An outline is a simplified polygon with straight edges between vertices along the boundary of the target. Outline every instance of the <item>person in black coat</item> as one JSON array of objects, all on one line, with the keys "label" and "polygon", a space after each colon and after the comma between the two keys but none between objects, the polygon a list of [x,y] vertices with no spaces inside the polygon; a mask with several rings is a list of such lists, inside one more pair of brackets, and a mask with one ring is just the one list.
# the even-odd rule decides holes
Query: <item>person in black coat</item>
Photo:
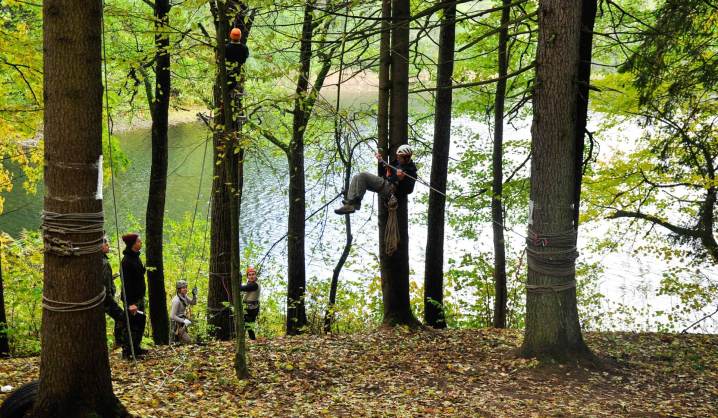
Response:
[{"label": "person in black coat", "polygon": [[237,86],[240,75],[241,68],[249,56],[249,50],[247,46],[241,43],[242,31],[237,28],[233,28],[230,34],[230,43],[225,45],[225,57],[227,64],[227,71],[229,80],[229,91],[232,92]]},{"label": "person in black coat", "polygon": [[406,196],[413,192],[418,170],[411,159],[414,150],[408,145],[401,145],[397,150],[395,159],[391,161],[389,165],[385,164],[380,153],[374,154],[378,161],[378,175],[366,172],[359,173],[353,177],[347,194],[347,199],[343,201],[344,205],[339,208],[335,209],[335,213],[341,215],[352,213],[360,209],[362,199],[367,190],[377,193],[381,199],[388,199],[392,194]]},{"label": "person in black coat", "polygon": [[[136,356],[142,356],[149,351],[140,347],[146,322],[144,299],[146,292],[145,274],[146,270],[140,258],[140,251],[142,247],[142,241],[137,234],[126,234],[121,237],[127,247],[123,251],[124,256],[121,262],[122,276],[123,276],[122,299],[126,304],[126,308],[130,315],[130,327],[129,332],[134,350]],[[123,358],[130,359],[132,355],[130,342],[130,338],[125,338],[123,342]]]},{"label": "person in black coat", "polygon": [[126,327],[124,311],[119,305],[115,298],[116,294],[116,288],[114,283],[112,269],[108,255],[110,251],[108,239],[105,236],[102,250],[103,256],[103,269],[102,276],[103,284],[106,290],[106,294],[104,302],[105,313],[115,321],[114,328],[115,346],[121,346],[124,336],[123,334]]}]

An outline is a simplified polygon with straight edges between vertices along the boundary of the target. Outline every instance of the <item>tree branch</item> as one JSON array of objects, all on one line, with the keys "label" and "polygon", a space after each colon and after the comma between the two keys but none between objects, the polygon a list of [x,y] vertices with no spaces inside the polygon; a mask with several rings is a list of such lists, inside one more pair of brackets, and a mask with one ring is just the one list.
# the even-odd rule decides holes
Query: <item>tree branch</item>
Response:
[{"label": "tree branch", "polygon": [[607,219],[629,218],[640,219],[648,221],[655,225],[661,226],[669,230],[674,233],[682,236],[696,239],[700,239],[704,235],[702,231],[698,231],[683,227],[677,226],[653,216],[639,212],[633,212],[621,210],[618,210],[606,218]]},{"label": "tree branch", "polygon": [[521,74],[535,67],[537,63],[533,62],[531,64],[523,68],[511,73],[506,75],[506,76],[488,80],[484,80],[479,82],[463,84],[456,84],[448,86],[429,88],[415,90],[408,92],[411,94],[419,93],[423,92],[440,90],[445,89],[453,89],[478,86],[489,84],[492,84],[502,80],[511,78]]}]

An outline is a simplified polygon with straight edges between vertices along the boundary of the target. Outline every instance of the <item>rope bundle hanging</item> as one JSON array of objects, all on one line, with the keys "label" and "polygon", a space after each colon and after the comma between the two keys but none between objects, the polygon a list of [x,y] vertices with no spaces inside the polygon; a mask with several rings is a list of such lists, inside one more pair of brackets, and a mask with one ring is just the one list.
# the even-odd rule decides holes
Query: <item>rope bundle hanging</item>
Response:
[{"label": "rope bundle hanging", "polygon": [[[43,301],[41,306],[45,309],[56,312],[75,312],[89,310],[103,304],[106,296],[106,292],[103,286],[103,289],[99,295],[85,302],[65,302],[57,301],[47,298],[43,293],[42,297]],[[52,306],[54,305],[60,305],[58,306]]]},{"label": "rope bundle hanging", "polygon": [[40,227],[43,231],[43,236],[44,252],[51,253],[60,256],[78,256],[95,253],[102,251],[103,245],[103,235],[94,240],[80,242],[73,242],[69,240],[64,240],[49,234],[56,233],[65,235],[70,234],[95,234],[104,232],[104,213],[77,213],[61,214],[47,211],[43,211],[41,215],[42,222]]},{"label": "rope bundle hanging", "polygon": [[396,197],[392,196],[388,203],[388,220],[386,225],[384,238],[385,242],[385,251],[386,255],[390,256],[397,250],[400,239],[400,234],[399,234],[397,217],[398,201]]}]

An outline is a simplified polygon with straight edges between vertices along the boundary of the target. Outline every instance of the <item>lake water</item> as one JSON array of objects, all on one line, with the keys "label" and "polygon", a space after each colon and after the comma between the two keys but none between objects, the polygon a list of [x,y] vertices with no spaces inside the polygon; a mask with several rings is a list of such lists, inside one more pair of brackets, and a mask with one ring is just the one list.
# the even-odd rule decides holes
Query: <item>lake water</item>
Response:
[{"label": "lake water", "polygon": [[[245,168],[245,189],[242,207],[241,240],[243,246],[251,241],[262,245],[265,252],[274,242],[280,242],[266,258],[281,270],[286,264],[286,247],[282,238],[286,230],[287,215],[286,178],[286,158],[281,154],[263,151],[263,155],[249,154]],[[198,217],[205,219],[208,195],[212,179],[212,145],[204,147],[209,138],[207,129],[199,122],[170,127],[169,173],[166,210],[169,219],[179,219],[194,210],[199,189]],[[598,289],[610,298],[655,311],[676,304],[675,298],[653,296],[664,270],[670,267],[651,260],[641,260],[621,251],[603,256],[604,273]],[[121,233],[127,232],[127,225],[122,225],[129,214],[143,225],[146,208],[151,154],[150,130],[136,130],[117,135],[124,151],[132,162],[125,172],[116,173],[115,181],[117,206]],[[330,278],[344,242],[343,218],[335,216],[331,211],[336,203],[317,214],[307,225],[307,268],[309,277]],[[21,185],[22,179],[17,179],[13,192],[6,194],[5,211],[0,217],[0,230],[15,236],[23,229],[37,229],[43,205],[42,184],[38,195],[26,195]],[[348,262],[365,267],[376,263],[377,244],[375,200],[370,192],[361,211],[354,215],[355,251]],[[475,241],[451,238],[451,229],[447,228],[446,258],[460,259],[465,252],[491,252],[491,228],[488,224]],[[307,181],[308,195],[307,216],[341,190],[342,178],[319,178]],[[410,245],[412,280],[421,283],[423,276],[423,260],[425,252],[426,228],[417,224],[410,227]],[[464,128],[462,135],[475,134],[489,136],[486,127],[462,117],[455,122]],[[111,189],[106,187],[104,205],[108,229],[114,228],[114,209]],[[357,163],[356,168],[375,170],[369,146],[359,150],[366,158]],[[415,197],[410,204],[410,213],[424,213],[427,209],[417,202],[418,195],[427,191],[417,183]],[[507,137],[528,138],[527,123],[516,129],[507,125]],[[370,101],[374,94],[352,96],[348,100],[354,105]],[[522,247],[521,238],[507,232],[507,241],[514,249]],[[420,176],[428,180],[429,174],[428,158],[424,158]],[[342,276],[363,279],[349,269],[345,269]],[[583,250],[581,254],[585,261],[593,258]],[[509,252],[508,257],[519,257],[519,251]],[[715,320],[708,329],[718,330]],[[517,226],[516,231],[524,231],[524,226]],[[320,167],[324,161],[312,163]],[[650,317],[645,328],[650,329]]]}]

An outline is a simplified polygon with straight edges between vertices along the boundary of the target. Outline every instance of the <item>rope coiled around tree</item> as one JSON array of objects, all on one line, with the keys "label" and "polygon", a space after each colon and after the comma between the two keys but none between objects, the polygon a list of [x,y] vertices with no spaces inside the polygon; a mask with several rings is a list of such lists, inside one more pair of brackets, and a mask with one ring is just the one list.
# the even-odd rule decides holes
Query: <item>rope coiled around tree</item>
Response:
[{"label": "rope coiled around tree", "polygon": [[393,195],[388,202],[388,218],[384,236],[385,246],[385,251],[386,255],[390,256],[397,250],[400,239],[400,234],[399,234],[397,217],[398,201]]},{"label": "rope coiled around tree", "polygon": [[104,240],[103,236],[93,240],[82,242],[73,242],[69,240],[63,240],[57,237],[54,237],[48,233],[71,234],[95,234],[104,232],[104,212],[92,213],[75,213],[63,214],[46,211],[41,213],[42,222],[40,227],[43,231],[43,239],[44,249],[46,253],[51,253],[60,256],[78,256],[96,253],[102,251]]},{"label": "rope coiled around tree", "polygon": [[[103,304],[106,296],[106,291],[104,287],[101,293],[95,297],[85,302],[65,302],[57,301],[47,298],[43,293],[42,298],[42,308],[55,312],[75,312],[89,310]],[[52,306],[54,305],[60,305],[58,306]]]}]

